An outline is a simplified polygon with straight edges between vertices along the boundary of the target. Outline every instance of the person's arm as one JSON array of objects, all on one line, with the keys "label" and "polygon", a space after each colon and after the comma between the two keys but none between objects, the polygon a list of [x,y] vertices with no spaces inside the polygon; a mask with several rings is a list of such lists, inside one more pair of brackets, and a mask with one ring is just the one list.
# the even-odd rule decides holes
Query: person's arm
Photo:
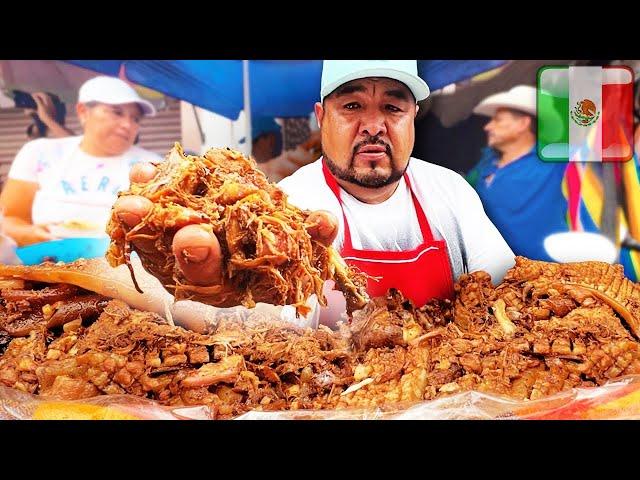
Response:
[{"label": "person's arm", "polygon": [[37,110],[37,114],[40,119],[48,128],[52,136],[58,138],[72,136],[76,134],[71,129],[59,124],[56,120],[55,115],[56,111],[55,106],[49,95],[43,92],[37,92],[31,95],[38,106]]},{"label": "person's arm", "polygon": [[320,155],[313,150],[307,150],[300,145],[294,149],[285,151],[280,155],[257,165],[272,182],[278,182],[294,173],[298,169],[316,160]]},{"label": "person's arm", "polygon": [[278,182],[284,178],[285,178],[297,170],[298,166],[287,159],[284,153],[263,163],[258,163],[258,168],[265,174],[270,181],[274,182]]},{"label": "person's arm", "polygon": [[20,149],[12,163],[8,178],[0,195],[0,208],[3,212],[4,217],[3,224],[3,230],[6,235],[10,236],[21,246],[48,240],[55,238],[44,227],[32,225],[32,208],[34,199],[39,186],[34,180],[37,176],[38,168],[38,160],[47,154],[43,142],[50,142],[46,139],[39,139],[27,143]]},{"label": "person's arm", "polygon": [[469,272],[482,270],[491,274],[492,282],[496,285],[501,282],[507,270],[513,266],[515,261],[515,255],[495,226],[487,216],[479,197],[473,188],[466,181],[459,181],[456,190],[456,212],[464,243],[467,256]]},{"label": "person's arm", "polygon": [[54,237],[45,227],[32,224],[31,211],[35,194],[38,189],[37,183],[9,178],[6,183],[0,195],[0,206],[4,215],[2,228],[4,234],[14,239],[19,246],[27,245],[44,241],[52,240]]}]

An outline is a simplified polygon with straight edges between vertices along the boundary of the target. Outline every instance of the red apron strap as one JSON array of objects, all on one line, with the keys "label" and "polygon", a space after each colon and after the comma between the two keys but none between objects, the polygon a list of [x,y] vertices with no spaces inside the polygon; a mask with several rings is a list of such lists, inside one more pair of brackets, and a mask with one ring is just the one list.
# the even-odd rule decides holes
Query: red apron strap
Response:
[{"label": "red apron strap", "polygon": [[[341,199],[341,193],[339,185],[329,170],[323,158],[322,165],[323,173],[327,184],[336,197],[342,210],[344,227],[345,232],[344,239],[344,247],[352,250],[352,244],[349,226],[346,217]],[[404,178],[406,183],[411,193],[419,225],[423,238],[423,242],[430,242],[434,240],[431,228],[424,212],[413,190],[407,173],[405,171]]]},{"label": "red apron strap", "polygon": [[445,240],[435,241],[426,215],[413,190],[408,176],[405,172],[404,178],[411,193],[414,207],[423,239],[422,245],[407,251],[385,251],[353,250],[350,232],[341,197],[341,189],[323,160],[323,173],[327,184],[338,200],[343,215],[345,238],[343,247],[340,253],[348,257],[348,264],[361,270],[371,277],[367,282],[367,289],[372,297],[385,295],[389,288],[394,287],[399,289],[419,307],[432,298],[451,298],[453,294],[453,280]]},{"label": "red apron strap", "polygon": [[423,238],[423,242],[430,242],[434,240],[432,231],[430,227],[429,223],[423,210],[413,190],[407,173],[405,171],[404,177],[412,196],[414,206]]}]

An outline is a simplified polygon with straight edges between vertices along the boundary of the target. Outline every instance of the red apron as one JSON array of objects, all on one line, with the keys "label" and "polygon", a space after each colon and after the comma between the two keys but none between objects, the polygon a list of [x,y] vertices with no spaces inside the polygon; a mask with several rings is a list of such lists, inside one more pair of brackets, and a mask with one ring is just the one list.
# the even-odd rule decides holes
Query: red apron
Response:
[{"label": "red apron", "polygon": [[370,296],[385,296],[389,288],[397,288],[419,308],[432,298],[453,298],[453,278],[448,256],[446,242],[442,240],[434,240],[428,221],[413,191],[407,173],[404,177],[410,190],[423,239],[423,243],[414,250],[406,251],[388,251],[358,250],[353,248],[348,224],[341,199],[341,189],[323,161],[323,171],[326,182],[338,200],[343,213],[344,227],[344,237],[343,248],[340,252],[347,264],[356,267],[370,276],[380,278],[368,280],[367,290]]}]

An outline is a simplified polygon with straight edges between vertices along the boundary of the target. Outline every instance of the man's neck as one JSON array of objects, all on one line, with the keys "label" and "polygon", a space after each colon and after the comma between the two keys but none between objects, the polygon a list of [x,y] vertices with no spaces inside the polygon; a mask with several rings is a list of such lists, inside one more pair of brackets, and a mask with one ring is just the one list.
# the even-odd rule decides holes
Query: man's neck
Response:
[{"label": "man's neck", "polygon": [[498,164],[499,167],[503,167],[515,161],[529,152],[535,144],[535,139],[528,137],[514,142],[501,148],[500,151],[501,155]]},{"label": "man's neck", "polygon": [[378,204],[383,202],[390,198],[394,193],[399,185],[399,180],[393,183],[382,187],[372,188],[363,187],[361,186],[346,182],[340,179],[337,179],[338,184],[348,193],[360,201],[369,204]]}]

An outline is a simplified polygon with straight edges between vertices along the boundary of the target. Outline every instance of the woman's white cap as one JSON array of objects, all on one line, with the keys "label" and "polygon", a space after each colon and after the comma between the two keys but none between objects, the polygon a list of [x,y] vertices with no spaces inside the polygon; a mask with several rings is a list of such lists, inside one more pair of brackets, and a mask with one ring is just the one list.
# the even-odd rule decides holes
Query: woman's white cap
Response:
[{"label": "woman's white cap", "polygon": [[102,76],[98,76],[87,81],[80,87],[78,101],[81,103],[96,102],[114,105],[133,103],[137,103],[141,108],[144,115],[153,117],[156,113],[156,109],[149,101],[142,99],[134,89],[124,81],[116,77]]}]

